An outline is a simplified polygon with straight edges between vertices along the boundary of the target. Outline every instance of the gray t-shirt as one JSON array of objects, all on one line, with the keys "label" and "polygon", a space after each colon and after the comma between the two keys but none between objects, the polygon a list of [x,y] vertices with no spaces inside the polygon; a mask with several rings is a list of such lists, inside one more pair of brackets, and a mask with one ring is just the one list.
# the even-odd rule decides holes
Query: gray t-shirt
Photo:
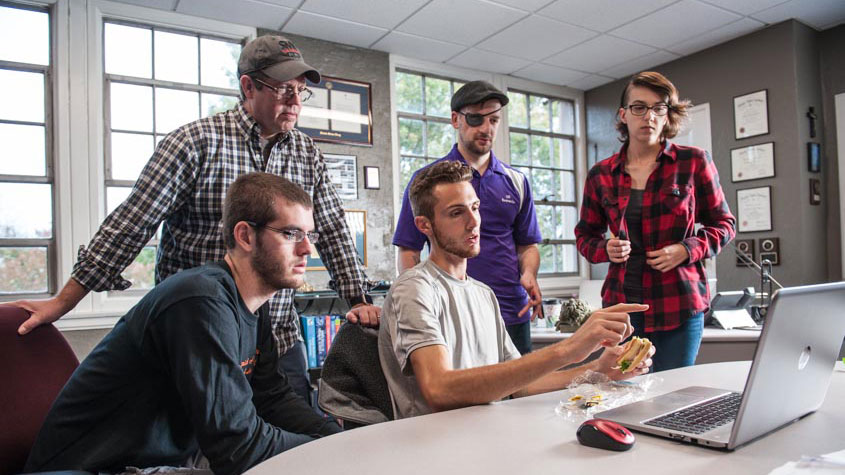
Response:
[{"label": "gray t-shirt", "polygon": [[431,412],[417,384],[410,359],[412,351],[431,345],[444,345],[451,356],[453,369],[466,369],[504,362],[521,356],[506,332],[495,294],[488,286],[469,277],[465,280],[458,280],[437,267],[430,259],[403,273],[392,287],[383,305],[379,334],[379,352],[381,364],[391,393],[396,419],[426,414]]}]

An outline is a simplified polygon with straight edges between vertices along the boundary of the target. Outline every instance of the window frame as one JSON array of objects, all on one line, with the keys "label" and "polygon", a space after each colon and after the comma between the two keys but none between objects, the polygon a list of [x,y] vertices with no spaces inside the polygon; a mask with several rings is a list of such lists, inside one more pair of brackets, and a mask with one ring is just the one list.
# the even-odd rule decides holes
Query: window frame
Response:
[{"label": "window frame", "polygon": [[0,1],[0,6],[44,13],[48,14],[48,65],[42,65],[5,60],[0,60],[0,69],[43,74],[44,82],[44,122],[21,121],[8,119],[0,119],[1,124],[44,126],[45,132],[45,172],[43,176],[0,174],[0,183],[47,184],[51,186],[50,202],[51,206],[52,226],[50,238],[0,238],[0,247],[31,248],[46,248],[47,271],[47,290],[43,292],[28,292],[0,294],[0,303],[20,299],[46,298],[55,293],[58,286],[58,254],[57,249],[59,240],[58,231],[58,196],[56,178],[54,139],[56,125],[54,110],[54,92],[57,52],[55,46],[57,13],[51,2],[17,1],[19,2]]},{"label": "window frame", "polygon": [[[100,0],[4,0],[4,5],[46,9],[50,11],[50,57],[52,72],[45,96],[52,106],[45,118],[46,129],[53,131],[47,142],[49,172],[53,180],[54,276],[52,294],[60,290],[73,269],[79,246],[88,244],[106,215],[106,122],[104,113],[106,101],[104,91],[105,81],[103,52],[104,23],[106,19],[186,32],[244,43],[256,37],[257,29],[249,27],[139,6]],[[67,315],[54,324],[61,330],[109,328],[147,292],[91,292]],[[47,297],[51,295],[15,295],[10,298],[0,298],[0,302],[25,297]]]}]

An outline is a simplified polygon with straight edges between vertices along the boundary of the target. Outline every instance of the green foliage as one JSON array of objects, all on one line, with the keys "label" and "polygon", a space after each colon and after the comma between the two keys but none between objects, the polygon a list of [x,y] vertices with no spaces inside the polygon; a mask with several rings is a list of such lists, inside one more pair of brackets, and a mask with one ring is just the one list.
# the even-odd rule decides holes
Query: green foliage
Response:
[{"label": "green foliage", "polygon": [[47,251],[45,247],[9,247],[0,249],[0,294],[33,293],[43,293],[48,291],[48,272]]}]

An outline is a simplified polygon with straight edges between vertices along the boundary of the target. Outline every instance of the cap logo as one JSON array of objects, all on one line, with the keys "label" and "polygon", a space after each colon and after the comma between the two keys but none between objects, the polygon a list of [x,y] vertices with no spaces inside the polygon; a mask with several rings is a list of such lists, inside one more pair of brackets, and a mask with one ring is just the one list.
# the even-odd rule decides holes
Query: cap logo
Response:
[{"label": "cap logo", "polygon": [[297,59],[301,58],[301,54],[292,42],[288,41],[284,41],[280,40],[278,43],[280,47],[280,53],[291,58],[295,58]]}]

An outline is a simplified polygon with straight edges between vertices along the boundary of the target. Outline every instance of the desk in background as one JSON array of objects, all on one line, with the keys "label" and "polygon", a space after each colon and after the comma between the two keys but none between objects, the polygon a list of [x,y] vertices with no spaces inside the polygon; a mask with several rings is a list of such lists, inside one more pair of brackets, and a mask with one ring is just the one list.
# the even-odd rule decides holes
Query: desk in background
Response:
[{"label": "desk in background", "polygon": [[[560,392],[556,392],[363,427],[305,444],[270,459],[248,471],[248,475],[268,475],[282,473],[332,474],[346,473],[387,474],[458,474],[611,473],[623,471],[654,474],[764,474],[789,461],[796,461],[803,455],[817,455],[845,449],[842,429],[845,425],[845,367],[837,362],[838,371],[834,373],[825,401],[819,411],[732,452],[726,452],[640,434],[636,435],[636,444],[630,451],[618,453],[582,446],[576,440],[577,422],[570,422],[555,414]],[[664,382],[652,388],[651,393],[657,395],[692,385],[706,385],[742,391],[751,362],[745,361],[694,366],[659,373]]]},{"label": "desk in background", "polygon": [[[759,330],[725,330],[717,328],[706,327],[703,333],[701,347],[695,364],[700,364],[733,361],[752,360],[760,334]],[[572,333],[561,333],[552,328],[532,328],[532,341],[535,349],[541,348],[555,342],[569,337]]]}]

